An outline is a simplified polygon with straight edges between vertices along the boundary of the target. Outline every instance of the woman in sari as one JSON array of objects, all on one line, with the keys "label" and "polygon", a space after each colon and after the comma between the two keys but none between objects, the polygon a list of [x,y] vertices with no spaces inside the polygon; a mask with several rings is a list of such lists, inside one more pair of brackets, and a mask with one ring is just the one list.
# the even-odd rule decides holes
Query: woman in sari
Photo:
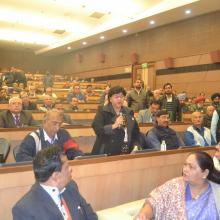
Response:
[{"label": "woman in sari", "polygon": [[163,220],[219,220],[220,218],[220,172],[215,169],[212,157],[208,154],[204,152],[195,152],[188,156],[183,166],[183,176],[171,180],[160,186],[152,191],[146,201],[139,213],[134,219],[137,220],[146,220],[150,219]]}]

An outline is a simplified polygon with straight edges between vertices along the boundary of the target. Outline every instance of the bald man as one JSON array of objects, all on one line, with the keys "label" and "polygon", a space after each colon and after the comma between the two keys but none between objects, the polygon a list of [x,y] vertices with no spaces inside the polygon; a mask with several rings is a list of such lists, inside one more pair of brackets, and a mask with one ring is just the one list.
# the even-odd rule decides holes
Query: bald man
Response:
[{"label": "bald man", "polygon": [[22,102],[21,98],[17,97],[14,97],[9,100],[8,110],[1,112],[0,117],[0,127],[5,128],[28,127],[26,126],[39,126],[39,123],[33,119],[32,114],[28,111],[22,110]]},{"label": "bald man", "polygon": [[209,106],[207,106],[206,113],[203,118],[203,126],[209,128],[210,130],[211,125],[212,117],[215,110],[215,107],[211,105]]},{"label": "bald man", "polygon": [[207,127],[202,126],[203,120],[203,116],[201,112],[196,112],[193,112],[191,118],[192,122],[192,126],[188,127],[186,132],[185,135],[185,142],[186,146],[211,146],[216,145],[216,143],[211,133],[210,129],[206,128]]}]

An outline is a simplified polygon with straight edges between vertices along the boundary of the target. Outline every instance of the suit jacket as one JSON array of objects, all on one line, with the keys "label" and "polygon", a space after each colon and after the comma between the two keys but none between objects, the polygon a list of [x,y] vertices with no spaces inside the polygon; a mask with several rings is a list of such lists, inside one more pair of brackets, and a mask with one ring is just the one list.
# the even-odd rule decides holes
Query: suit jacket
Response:
[{"label": "suit jacket", "polygon": [[[1,111],[0,118],[0,127],[5,128],[16,128],[15,121],[14,123],[14,118],[10,110],[6,110],[2,112]],[[23,110],[20,113],[20,121],[21,127],[32,126],[39,126],[39,123],[33,119],[32,114],[30,112]]]},{"label": "suit jacket", "polygon": [[[31,188],[27,194],[16,203],[12,210],[13,220],[63,220],[63,217],[57,206],[52,199],[48,193],[41,187],[39,183],[35,183]],[[66,186],[66,190],[62,194],[62,195],[66,202],[73,220],[98,220],[97,216],[90,205],[86,201],[80,194],[77,187],[76,182],[72,181]]]}]

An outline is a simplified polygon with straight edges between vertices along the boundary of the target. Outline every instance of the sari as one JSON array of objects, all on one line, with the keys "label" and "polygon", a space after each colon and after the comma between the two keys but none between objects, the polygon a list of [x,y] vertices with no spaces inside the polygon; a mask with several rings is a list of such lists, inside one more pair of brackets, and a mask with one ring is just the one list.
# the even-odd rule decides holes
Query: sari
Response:
[{"label": "sari", "polygon": [[[198,220],[195,218],[191,218],[191,214],[195,211],[195,206],[201,208],[201,203],[203,208],[197,212],[202,215],[205,210],[208,209],[207,213],[214,213],[209,209],[214,207],[216,212],[214,214],[216,213],[217,217],[213,219],[213,217],[205,220],[211,220],[209,219],[215,220],[219,219],[220,215],[220,205],[218,204],[220,199],[218,197],[220,193],[220,185],[213,183],[209,181],[209,186],[208,190],[204,192],[204,197],[201,196],[201,200],[194,203],[194,206],[189,204],[189,195],[187,191],[187,183],[183,179],[183,177],[179,177],[170,180],[153,190],[150,194],[149,198],[146,199],[146,203],[150,203],[153,209],[153,215],[155,220]],[[207,206],[207,201],[212,201],[212,204]]]}]

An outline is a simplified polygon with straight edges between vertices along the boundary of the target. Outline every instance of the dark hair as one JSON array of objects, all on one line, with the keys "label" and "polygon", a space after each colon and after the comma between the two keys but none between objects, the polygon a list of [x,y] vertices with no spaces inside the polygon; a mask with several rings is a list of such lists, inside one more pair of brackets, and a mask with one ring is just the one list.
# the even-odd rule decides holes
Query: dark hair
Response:
[{"label": "dark hair", "polygon": [[33,161],[33,168],[36,181],[40,182],[44,182],[48,180],[55,171],[61,171],[62,165],[61,157],[62,151],[60,147],[56,146],[52,147],[46,148],[37,153]]},{"label": "dark hair", "polygon": [[126,96],[126,92],[124,88],[120,86],[115,86],[111,88],[110,89],[108,95],[108,100],[110,100],[110,97],[114,95],[115,94],[117,94],[121,93],[125,96]]},{"label": "dark hair", "polygon": [[169,115],[169,113],[165,110],[159,110],[158,112],[157,110],[156,117],[159,117],[163,115]]},{"label": "dark hair", "polygon": [[209,172],[207,179],[213,182],[220,184],[220,171],[217,170],[214,165],[213,159],[208,153],[200,151],[193,153],[194,154],[199,165],[201,169],[201,170],[205,171],[207,169]]},{"label": "dark hair", "polygon": [[153,103],[155,105],[159,105],[160,108],[161,106],[161,102],[157,100],[154,99],[150,101],[150,107]]},{"label": "dark hair", "polygon": [[165,89],[166,86],[170,86],[172,89],[172,87],[171,83],[166,83],[163,85],[163,89]]},{"label": "dark hair", "polygon": [[211,99],[212,101],[217,97],[219,97],[220,99],[220,93],[215,93],[211,95]]}]

